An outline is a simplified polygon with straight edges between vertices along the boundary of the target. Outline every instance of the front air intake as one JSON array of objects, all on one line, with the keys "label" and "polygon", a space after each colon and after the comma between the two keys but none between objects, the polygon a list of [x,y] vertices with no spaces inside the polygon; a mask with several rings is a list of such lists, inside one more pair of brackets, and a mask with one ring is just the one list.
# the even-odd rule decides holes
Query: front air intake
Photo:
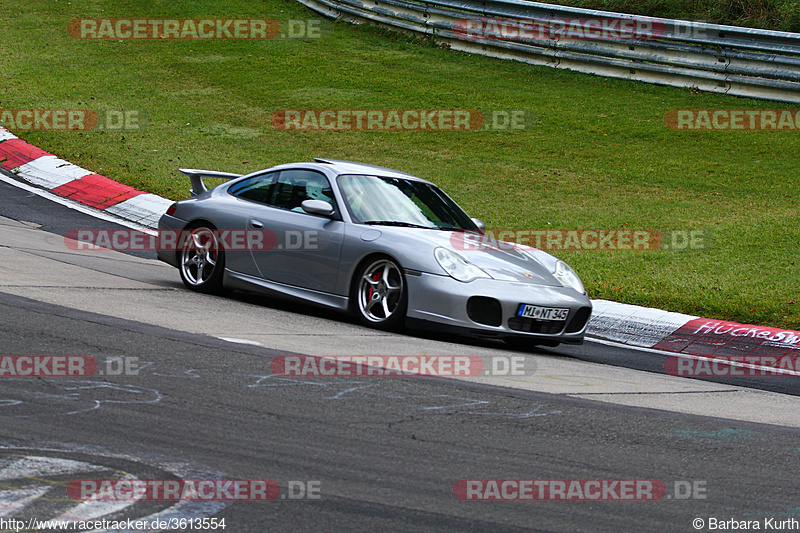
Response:
[{"label": "front air intake", "polygon": [[469,318],[474,322],[490,326],[497,327],[502,324],[502,309],[499,301],[493,298],[480,296],[470,297],[467,303],[467,313]]},{"label": "front air intake", "polygon": [[574,333],[578,332],[582,330],[586,324],[591,314],[591,307],[583,307],[578,310],[570,321],[566,329],[566,333]]}]

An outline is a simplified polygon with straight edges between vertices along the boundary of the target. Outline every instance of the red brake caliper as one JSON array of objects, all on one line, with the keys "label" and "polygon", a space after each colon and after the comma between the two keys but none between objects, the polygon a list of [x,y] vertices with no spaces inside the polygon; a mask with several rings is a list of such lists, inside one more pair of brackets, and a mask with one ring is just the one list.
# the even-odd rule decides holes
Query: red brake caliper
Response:
[{"label": "red brake caliper", "polygon": [[[380,273],[376,271],[371,278],[374,281],[379,281],[380,279]],[[368,300],[371,300],[374,291],[372,286],[370,285],[369,289]]]}]

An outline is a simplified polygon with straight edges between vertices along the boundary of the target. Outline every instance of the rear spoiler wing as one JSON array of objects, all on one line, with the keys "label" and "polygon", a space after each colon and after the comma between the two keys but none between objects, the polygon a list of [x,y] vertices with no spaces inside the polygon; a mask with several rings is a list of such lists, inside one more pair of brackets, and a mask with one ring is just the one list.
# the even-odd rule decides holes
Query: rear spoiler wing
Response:
[{"label": "rear spoiler wing", "polygon": [[208,190],[204,183],[202,178],[205,177],[230,180],[238,178],[242,176],[241,174],[206,170],[188,169],[180,168],[179,171],[189,176],[191,185],[191,195],[195,196]]}]

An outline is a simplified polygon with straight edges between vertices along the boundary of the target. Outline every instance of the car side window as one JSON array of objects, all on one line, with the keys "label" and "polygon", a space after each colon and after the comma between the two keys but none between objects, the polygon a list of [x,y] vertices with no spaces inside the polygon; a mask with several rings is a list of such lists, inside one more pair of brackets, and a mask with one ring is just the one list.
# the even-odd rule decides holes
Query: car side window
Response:
[{"label": "car side window", "polygon": [[256,202],[265,204],[269,203],[269,200],[274,188],[277,175],[276,171],[255,176],[239,182],[235,184],[228,189],[229,194],[237,197]]},{"label": "car side window", "polygon": [[333,192],[328,179],[321,173],[308,170],[289,170],[281,172],[275,184],[272,197],[269,203],[273,206],[299,212],[303,212],[301,205],[303,201],[311,199],[324,201],[335,207]]}]

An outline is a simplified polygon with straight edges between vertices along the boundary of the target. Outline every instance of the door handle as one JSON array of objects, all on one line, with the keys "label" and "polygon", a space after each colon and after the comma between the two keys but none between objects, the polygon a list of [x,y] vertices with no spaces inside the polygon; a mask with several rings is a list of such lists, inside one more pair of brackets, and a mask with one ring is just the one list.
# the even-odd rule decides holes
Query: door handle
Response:
[{"label": "door handle", "polygon": [[255,219],[251,219],[250,222],[251,227],[255,228],[256,229],[262,229],[263,227],[263,223],[260,221]]}]

